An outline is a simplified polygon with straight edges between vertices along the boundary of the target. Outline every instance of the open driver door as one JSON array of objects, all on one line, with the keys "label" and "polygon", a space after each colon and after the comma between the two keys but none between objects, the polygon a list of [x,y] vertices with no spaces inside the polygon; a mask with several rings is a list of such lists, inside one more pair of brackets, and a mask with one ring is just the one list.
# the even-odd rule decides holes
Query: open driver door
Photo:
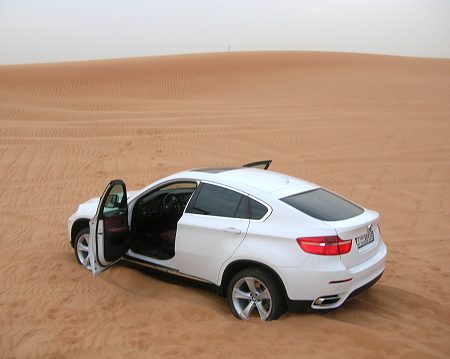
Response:
[{"label": "open driver door", "polygon": [[121,259],[125,253],[129,250],[131,242],[130,233],[128,222],[128,209],[126,188],[125,183],[121,180],[114,180],[109,183],[100,199],[98,208],[96,213],[90,222],[89,255],[93,275],[100,273]]}]

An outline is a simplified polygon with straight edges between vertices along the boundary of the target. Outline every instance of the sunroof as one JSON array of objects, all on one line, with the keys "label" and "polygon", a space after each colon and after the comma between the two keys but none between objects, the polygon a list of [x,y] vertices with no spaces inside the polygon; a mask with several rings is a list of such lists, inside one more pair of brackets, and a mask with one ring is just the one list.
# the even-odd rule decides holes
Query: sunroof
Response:
[{"label": "sunroof", "polygon": [[231,167],[227,168],[203,168],[190,170],[193,171],[198,172],[215,173],[219,173],[231,170],[238,169],[235,167]]}]

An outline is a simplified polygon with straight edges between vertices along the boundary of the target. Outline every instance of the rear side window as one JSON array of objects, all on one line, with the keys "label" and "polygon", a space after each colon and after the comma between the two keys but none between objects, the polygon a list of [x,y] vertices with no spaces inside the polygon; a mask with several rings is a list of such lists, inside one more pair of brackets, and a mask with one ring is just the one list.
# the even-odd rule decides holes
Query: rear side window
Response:
[{"label": "rear side window", "polygon": [[327,221],[336,221],[348,219],[362,214],[365,211],[360,207],[326,190],[320,188],[314,190],[297,194],[283,198],[281,200],[302,212],[317,219]]},{"label": "rear side window", "polygon": [[264,217],[268,211],[267,207],[257,201],[250,198],[250,219],[257,220],[258,220]]},{"label": "rear side window", "polygon": [[204,183],[192,207],[188,208],[187,212],[191,213],[215,216],[226,217],[248,218],[248,207],[246,203],[245,196],[232,190],[222,187]]}]

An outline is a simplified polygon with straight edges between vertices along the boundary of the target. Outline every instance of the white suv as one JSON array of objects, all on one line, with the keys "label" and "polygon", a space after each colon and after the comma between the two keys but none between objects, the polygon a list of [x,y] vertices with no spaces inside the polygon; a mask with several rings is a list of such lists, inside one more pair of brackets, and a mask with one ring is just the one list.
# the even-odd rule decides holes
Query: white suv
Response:
[{"label": "white suv", "polygon": [[345,301],[369,287],[379,279],[384,271],[387,249],[381,238],[378,213],[359,206],[317,185],[286,175],[266,170],[271,161],[263,161],[236,168],[213,168],[184,171],[159,180],[139,191],[127,192],[125,184],[120,180],[114,180],[107,187],[102,196],[83,203],[69,219],[69,236],[78,261],[96,275],[121,259],[136,266],[150,268],[204,282],[214,286],[220,294],[227,297],[231,311],[239,319],[249,319],[253,314],[263,320],[276,319],[287,309],[295,310],[301,308],[324,309],[337,308]]}]

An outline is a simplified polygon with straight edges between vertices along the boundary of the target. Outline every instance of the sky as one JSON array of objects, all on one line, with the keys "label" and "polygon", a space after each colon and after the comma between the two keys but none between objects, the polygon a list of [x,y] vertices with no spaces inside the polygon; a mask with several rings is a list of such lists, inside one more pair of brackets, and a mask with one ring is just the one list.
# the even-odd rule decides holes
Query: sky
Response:
[{"label": "sky", "polygon": [[370,53],[406,56],[450,58],[450,0],[211,0],[0,0],[0,64],[15,64],[70,61],[192,53],[235,51],[332,51]]}]

